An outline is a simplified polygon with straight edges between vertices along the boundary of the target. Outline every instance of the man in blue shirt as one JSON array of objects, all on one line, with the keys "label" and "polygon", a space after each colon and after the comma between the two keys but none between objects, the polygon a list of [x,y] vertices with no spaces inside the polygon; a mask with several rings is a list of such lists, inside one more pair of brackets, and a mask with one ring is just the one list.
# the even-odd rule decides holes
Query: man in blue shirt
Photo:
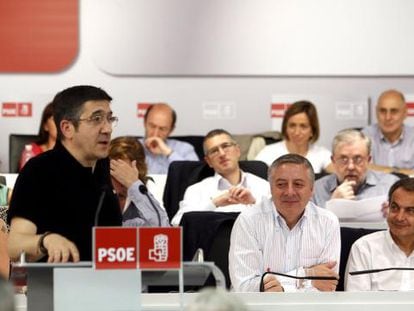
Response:
[{"label": "man in blue shirt", "polygon": [[149,175],[150,174],[167,174],[169,165],[172,161],[187,160],[195,161],[199,160],[194,148],[191,144],[168,138],[174,129],[176,121],[176,113],[167,103],[159,103],[149,107],[144,117],[145,138],[140,140],[144,146]]}]

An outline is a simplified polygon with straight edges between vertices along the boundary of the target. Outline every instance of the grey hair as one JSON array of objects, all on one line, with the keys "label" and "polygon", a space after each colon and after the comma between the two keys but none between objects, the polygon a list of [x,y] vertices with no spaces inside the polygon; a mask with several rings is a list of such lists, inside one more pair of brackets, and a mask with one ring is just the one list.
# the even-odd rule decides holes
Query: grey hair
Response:
[{"label": "grey hair", "polygon": [[194,300],[185,308],[185,311],[246,311],[248,310],[242,300],[232,293],[230,293],[220,288],[207,288],[202,290],[201,290]]},{"label": "grey hair", "polygon": [[284,164],[291,164],[304,165],[308,171],[309,178],[311,182],[311,185],[313,185],[315,180],[315,174],[312,166],[308,159],[300,155],[291,153],[293,154],[288,154],[281,156],[275,160],[274,161],[271,165],[268,170],[268,180],[270,184],[272,182],[271,178],[271,174],[273,170]]},{"label": "grey hair", "polygon": [[339,144],[352,144],[356,141],[361,141],[365,143],[369,156],[371,153],[371,141],[369,137],[367,136],[362,132],[358,130],[352,129],[346,129],[338,132],[336,136],[334,137],[332,145],[332,154],[334,154],[336,149],[337,148]]}]

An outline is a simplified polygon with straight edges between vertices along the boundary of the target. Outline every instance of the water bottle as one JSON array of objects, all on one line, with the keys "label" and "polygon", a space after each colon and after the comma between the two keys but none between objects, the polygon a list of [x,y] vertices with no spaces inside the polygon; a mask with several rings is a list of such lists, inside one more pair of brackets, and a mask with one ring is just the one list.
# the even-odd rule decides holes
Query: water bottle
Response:
[{"label": "water bottle", "polygon": [[26,146],[25,144],[24,152],[22,158],[22,162],[21,167],[23,167],[31,158],[35,156],[34,151],[33,153],[33,148],[31,144],[27,144]]}]

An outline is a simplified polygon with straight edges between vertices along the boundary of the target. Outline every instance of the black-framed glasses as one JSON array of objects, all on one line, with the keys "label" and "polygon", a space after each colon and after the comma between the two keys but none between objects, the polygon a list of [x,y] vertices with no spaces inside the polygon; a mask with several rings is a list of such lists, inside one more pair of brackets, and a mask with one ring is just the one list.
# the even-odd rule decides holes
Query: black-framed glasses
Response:
[{"label": "black-framed glasses", "polygon": [[104,123],[105,119],[112,127],[115,127],[117,125],[118,121],[118,117],[110,115],[98,114],[94,115],[93,115],[87,118],[80,118],[76,121],[84,121],[89,123],[93,125],[94,126],[100,126]]},{"label": "black-framed glasses", "polygon": [[360,156],[356,156],[349,158],[350,157],[341,156],[343,157],[336,158],[335,161],[341,165],[345,166],[350,164],[351,160],[353,164],[358,166],[364,163],[364,162],[367,158],[368,157]]},{"label": "black-framed glasses", "polygon": [[206,155],[211,157],[215,157],[219,155],[221,149],[226,153],[230,151],[231,147],[235,146],[237,144],[233,142],[226,142],[212,148],[208,150],[207,149]]}]

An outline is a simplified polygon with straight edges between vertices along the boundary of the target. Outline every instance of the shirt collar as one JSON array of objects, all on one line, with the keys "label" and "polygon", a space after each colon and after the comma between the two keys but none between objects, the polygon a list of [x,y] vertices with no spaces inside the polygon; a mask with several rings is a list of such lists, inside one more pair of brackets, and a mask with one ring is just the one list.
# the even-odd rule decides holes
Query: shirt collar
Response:
[{"label": "shirt collar", "polygon": [[[401,135],[399,137],[393,144],[394,145],[398,143],[404,139],[404,137],[406,130],[406,126],[403,124]],[[389,142],[382,132],[380,128],[378,126],[379,131],[379,135],[381,140],[387,142]]]},{"label": "shirt collar", "polygon": [[[225,178],[221,175],[216,172],[213,177],[216,183],[217,187],[217,189],[222,190],[226,190],[232,187],[233,185]],[[240,169],[241,174],[241,178],[240,182],[236,185],[236,187],[239,186],[247,187],[247,174],[241,170]]]},{"label": "shirt collar", "polygon": [[[276,227],[283,229],[284,228],[288,228],[285,220],[282,216],[278,211],[271,198],[270,199],[273,209],[273,215],[274,213]],[[306,206],[303,214],[296,225],[299,224],[299,228],[302,230],[304,225],[309,217],[310,213],[311,213],[309,205],[313,203],[309,202]]]}]

